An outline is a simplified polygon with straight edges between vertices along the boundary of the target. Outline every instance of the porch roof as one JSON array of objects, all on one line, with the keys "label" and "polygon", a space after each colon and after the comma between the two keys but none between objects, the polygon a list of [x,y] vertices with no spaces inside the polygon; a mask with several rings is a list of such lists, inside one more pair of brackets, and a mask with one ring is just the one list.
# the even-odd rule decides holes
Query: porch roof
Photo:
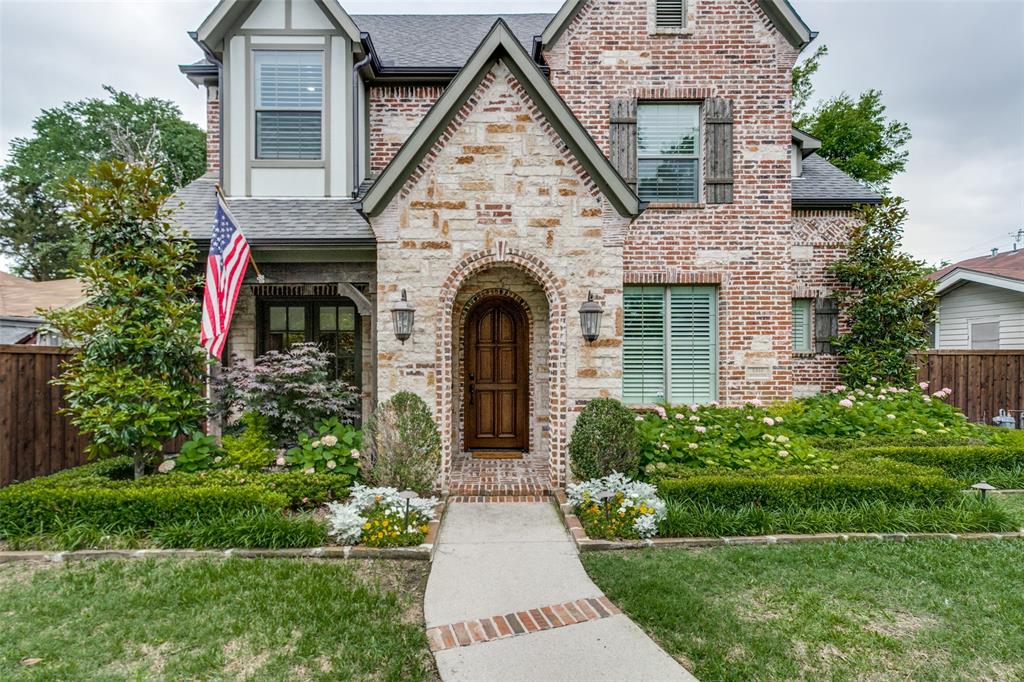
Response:
[{"label": "porch roof", "polygon": [[[227,198],[228,205],[250,245],[372,245],[376,241],[369,225],[352,200],[331,198]],[[177,191],[168,201],[169,207],[179,206],[171,219],[197,242],[209,241],[216,208],[215,185],[218,179],[217,173],[208,173]]]}]

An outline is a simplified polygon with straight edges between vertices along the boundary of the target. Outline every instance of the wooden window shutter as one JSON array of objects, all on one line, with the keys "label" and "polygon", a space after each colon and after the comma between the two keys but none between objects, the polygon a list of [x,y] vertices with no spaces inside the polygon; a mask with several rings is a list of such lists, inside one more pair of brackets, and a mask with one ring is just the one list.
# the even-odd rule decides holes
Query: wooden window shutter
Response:
[{"label": "wooden window shutter", "polygon": [[832,340],[839,334],[838,318],[839,314],[839,308],[834,298],[817,298],[815,302],[814,325],[814,344],[815,352],[819,354],[833,354]]},{"label": "wooden window shutter", "polygon": [[644,405],[657,403],[665,400],[665,322],[664,299],[665,289],[661,287],[626,287],[623,293],[624,311],[623,366],[623,400],[628,404]]},{"label": "wooden window shutter", "polygon": [[609,144],[610,160],[623,179],[636,191],[637,187],[637,100],[632,98],[612,99],[610,106]]},{"label": "wooden window shutter", "polygon": [[732,103],[729,99],[711,98],[705,102],[706,150],[706,202],[710,204],[733,203],[733,120]]}]

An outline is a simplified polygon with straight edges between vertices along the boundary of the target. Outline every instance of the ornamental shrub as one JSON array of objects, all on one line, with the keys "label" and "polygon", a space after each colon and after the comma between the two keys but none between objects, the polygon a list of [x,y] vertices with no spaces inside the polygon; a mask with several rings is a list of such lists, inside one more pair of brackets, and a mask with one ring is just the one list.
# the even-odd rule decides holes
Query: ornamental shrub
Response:
[{"label": "ornamental shrub", "polygon": [[238,435],[225,435],[222,439],[224,454],[223,465],[228,466],[237,466],[246,470],[258,470],[272,465],[276,457],[273,441],[270,436],[268,424],[266,418],[254,412],[248,412],[239,420],[241,431]]},{"label": "ornamental shrub", "polygon": [[[879,457],[856,457],[853,453],[836,458],[824,473],[837,473],[870,476],[945,476],[945,472],[940,468],[921,465]],[[764,472],[757,470],[731,470],[723,468],[703,468],[677,464],[659,463],[648,466],[645,472],[648,479],[654,482],[669,479],[684,479],[694,477],[714,475],[741,477],[761,477]],[[803,466],[792,466],[772,470],[771,475],[806,475],[819,472],[807,469]]]},{"label": "ornamental shrub", "polygon": [[295,344],[286,352],[270,352],[258,357],[252,367],[239,361],[224,369],[215,384],[218,397],[215,409],[217,413],[227,415],[254,412],[266,418],[269,435],[279,447],[290,447],[295,444],[299,433],[308,433],[307,429],[321,420],[336,417],[344,424],[354,424],[358,417],[359,395],[355,388],[329,377],[330,355],[315,343]]},{"label": "ornamental shrub", "polygon": [[829,455],[812,448],[807,440],[793,428],[787,419],[753,403],[748,403],[742,407],[730,408],[714,405],[681,407],[659,406],[635,422],[641,444],[641,460],[645,474],[652,464],[664,463],[698,467],[768,470],[798,466],[811,470],[826,470],[831,463]]},{"label": "ornamental shrub", "polygon": [[192,439],[182,444],[181,449],[177,457],[172,460],[167,460],[158,468],[161,473],[177,470],[186,473],[193,473],[211,468],[214,464],[219,462],[221,457],[221,449],[215,437],[198,432],[193,435]]},{"label": "ornamental shrub", "polygon": [[300,434],[298,446],[289,450],[284,462],[293,469],[300,470],[307,474],[320,473],[332,473],[345,474],[353,477],[358,474],[360,453],[358,449],[362,442],[362,434],[352,426],[340,423],[336,417],[316,423],[314,435]]},{"label": "ornamental shrub", "polygon": [[838,472],[801,475],[781,475],[766,473],[759,475],[738,475],[734,473],[713,475],[697,475],[686,478],[660,480],[658,487],[660,496],[665,500],[684,501],[724,508],[737,508],[749,505],[772,509],[782,509],[794,507],[818,507],[831,504],[857,504],[863,502],[882,501],[894,504],[913,504],[923,506],[932,506],[950,503],[962,497],[962,486],[955,480],[940,475],[886,475],[852,474]]},{"label": "ornamental shrub", "polygon": [[589,536],[606,539],[648,539],[657,533],[658,523],[665,517],[665,504],[657,495],[657,488],[652,484],[634,481],[618,472],[604,477],[568,486],[567,491],[568,498]]},{"label": "ornamental shrub", "polygon": [[569,447],[570,465],[573,473],[577,479],[582,481],[599,478],[616,473],[633,476],[637,473],[639,461],[639,444],[634,413],[616,399],[600,398],[589,402],[579,416],[574,427]]},{"label": "ornamental shrub", "polygon": [[93,457],[133,456],[135,478],[144,476],[147,464],[157,459],[168,439],[197,431],[207,410],[204,388],[205,356],[198,344],[200,311],[196,289],[199,283],[194,266],[197,259],[195,243],[178,232],[171,219],[173,211],[165,206],[164,178],[156,166],[118,161],[97,163],[84,181],[72,180],[67,185],[70,231],[83,237],[89,252],[77,273],[88,301],[84,305],[47,312],[45,317],[77,350],[63,364],[61,374],[52,382],[62,386],[72,424],[89,437],[88,454]]},{"label": "ornamental shrub", "polygon": [[328,520],[330,533],[346,544],[362,543],[373,547],[391,547],[420,545],[429,529],[429,524],[435,517],[434,509],[439,501],[434,498],[421,498],[403,499],[397,489],[389,487],[370,488],[357,484],[352,488],[350,501],[346,504],[330,504]]},{"label": "ornamental shrub", "polygon": [[409,392],[400,392],[387,401],[378,406],[364,428],[363,435],[365,449],[362,474],[367,483],[377,486],[387,486],[424,493],[434,489],[438,481],[440,458],[440,435],[429,409],[424,401],[418,396]]},{"label": "ornamental shrub", "polygon": [[898,446],[861,448],[850,451],[850,456],[857,458],[882,458],[937,468],[948,476],[956,479],[965,487],[983,480],[998,487],[1015,488],[1024,485],[1024,450],[1010,447],[998,446],[958,445],[939,447]]}]

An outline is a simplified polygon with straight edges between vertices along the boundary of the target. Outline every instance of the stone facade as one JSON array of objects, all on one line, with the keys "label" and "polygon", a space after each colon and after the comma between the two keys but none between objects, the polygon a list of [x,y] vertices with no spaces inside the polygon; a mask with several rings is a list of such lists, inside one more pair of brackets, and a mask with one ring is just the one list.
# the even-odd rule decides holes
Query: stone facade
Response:
[{"label": "stone facade", "polygon": [[504,289],[524,303],[532,323],[531,352],[534,361],[532,449],[549,459],[551,480],[564,484],[567,441],[577,412],[593,397],[621,394],[621,315],[613,313],[604,317],[601,341],[589,347],[582,340],[576,310],[591,291],[608,311],[621,311],[623,219],[614,214],[590,178],[580,172],[571,155],[508,70],[499,63],[488,74],[385,212],[371,222],[378,239],[377,293],[384,309],[406,289],[418,312],[414,336],[402,346],[394,337],[389,319],[378,317],[378,401],[404,389],[433,398],[442,432],[446,477],[461,441],[459,345],[463,310],[482,290]]},{"label": "stone facade", "polygon": [[443,91],[443,87],[435,86],[388,85],[377,85],[369,87],[369,130],[370,172],[376,175],[382,171],[409,137]]}]

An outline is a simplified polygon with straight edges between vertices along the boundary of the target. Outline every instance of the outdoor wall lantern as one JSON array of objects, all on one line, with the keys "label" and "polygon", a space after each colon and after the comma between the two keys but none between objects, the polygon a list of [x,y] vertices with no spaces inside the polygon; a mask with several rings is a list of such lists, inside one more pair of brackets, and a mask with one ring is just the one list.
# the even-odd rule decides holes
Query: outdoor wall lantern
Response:
[{"label": "outdoor wall lantern", "polygon": [[601,306],[595,302],[592,292],[588,292],[588,300],[580,307],[579,311],[583,336],[588,344],[592,344],[599,336],[603,310]]},{"label": "outdoor wall lantern", "polygon": [[395,335],[398,340],[404,345],[405,341],[411,337],[413,329],[415,316],[415,308],[408,302],[407,297],[406,290],[403,289],[401,293],[401,299],[391,310]]}]

